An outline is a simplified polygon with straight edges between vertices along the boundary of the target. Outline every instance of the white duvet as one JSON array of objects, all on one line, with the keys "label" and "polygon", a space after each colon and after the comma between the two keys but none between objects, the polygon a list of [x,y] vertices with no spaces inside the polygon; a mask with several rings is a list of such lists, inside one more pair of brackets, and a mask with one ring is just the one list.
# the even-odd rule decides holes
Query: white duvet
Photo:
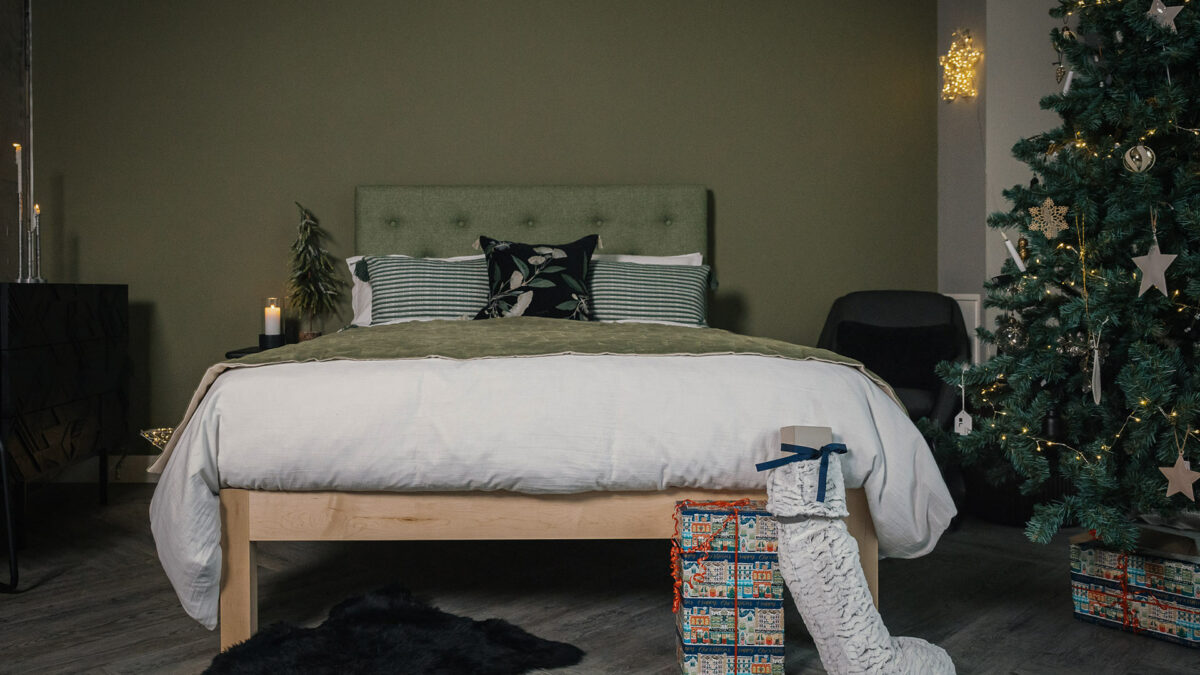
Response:
[{"label": "white duvet", "polygon": [[915,557],[930,551],[956,511],[925,442],[900,406],[857,369],[830,363],[754,355],[657,356],[555,355],[535,357],[458,360],[441,359],[291,363],[233,369],[219,376],[179,436],[150,505],[151,524],[161,561],[187,613],[210,629],[217,625],[221,560],[218,491],[223,487],[275,490],[511,490],[532,493],[563,493],[603,490],[654,490],[671,487],[764,488],[766,481],[753,464],[779,455],[779,427],[794,425],[828,426],[849,449],[842,462],[847,488],[865,487],[883,556]]}]

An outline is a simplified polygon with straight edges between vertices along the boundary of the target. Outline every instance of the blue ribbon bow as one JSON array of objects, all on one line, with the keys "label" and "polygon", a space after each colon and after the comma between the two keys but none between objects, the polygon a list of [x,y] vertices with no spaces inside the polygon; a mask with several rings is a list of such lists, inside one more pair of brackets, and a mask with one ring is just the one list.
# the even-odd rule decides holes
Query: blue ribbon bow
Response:
[{"label": "blue ribbon bow", "polygon": [[818,449],[805,446],[784,443],[780,445],[782,451],[794,454],[756,464],[756,469],[761,472],[794,462],[815,459],[820,459],[818,495],[817,493],[817,502],[824,502],[828,463],[830,454],[844,454],[848,451],[846,446],[841,443],[830,443]]}]

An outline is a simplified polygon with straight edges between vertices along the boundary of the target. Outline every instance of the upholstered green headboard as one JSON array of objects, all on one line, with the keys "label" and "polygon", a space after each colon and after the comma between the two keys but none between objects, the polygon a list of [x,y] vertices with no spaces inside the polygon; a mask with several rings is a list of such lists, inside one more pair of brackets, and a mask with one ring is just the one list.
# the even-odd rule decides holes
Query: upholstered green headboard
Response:
[{"label": "upholstered green headboard", "polygon": [[600,234],[604,252],[649,255],[669,255],[702,252],[707,257],[707,191],[703,185],[635,185],[631,186],[358,186],[356,193],[356,252],[365,255],[403,254],[420,257],[446,257],[476,253],[471,246],[480,235],[529,243],[565,243],[592,233]]}]

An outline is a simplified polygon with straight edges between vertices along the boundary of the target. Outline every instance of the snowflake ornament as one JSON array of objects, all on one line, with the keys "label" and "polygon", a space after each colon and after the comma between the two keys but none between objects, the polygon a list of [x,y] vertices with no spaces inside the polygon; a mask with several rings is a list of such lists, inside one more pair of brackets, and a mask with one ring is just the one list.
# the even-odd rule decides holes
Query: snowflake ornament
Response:
[{"label": "snowflake ornament", "polygon": [[1032,219],[1030,229],[1040,231],[1049,239],[1053,239],[1068,227],[1064,217],[1069,207],[1055,205],[1051,198],[1046,198],[1040,207],[1032,207],[1028,209]]}]

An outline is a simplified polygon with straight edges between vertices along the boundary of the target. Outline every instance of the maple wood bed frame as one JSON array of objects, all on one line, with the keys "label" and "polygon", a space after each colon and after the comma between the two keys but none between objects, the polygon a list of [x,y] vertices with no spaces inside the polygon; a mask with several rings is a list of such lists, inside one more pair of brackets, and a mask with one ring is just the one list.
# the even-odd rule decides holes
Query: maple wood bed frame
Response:
[{"label": "maple wood bed frame", "polygon": [[[766,499],[765,492],[676,489],[654,492],[597,492],[561,495],[533,495],[505,492],[417,493],[278,492],[226,488],[220,494],[222,570],[220,589],[220,644],[222,650],[249,638],[257,629],[257,580],[256,541],[284,541],[629,539],[670,539],[674,533],[674,505],[679,499],[708,500]],[[863,569],[877,605],[878,544],[863,489],[851,489],[847,491],[848,529],[858,542]]]},{"label": "maple wood bed frame", "polygon": [[[376,493],[340,492],[278,492],[226,488],[220,494],[222,565],[219,612],[221,650],[247,639],[257,630],[257,570],[255,546],[258,541],[573,539],[671,539],[675,501],[765,499],[765,492],[684,489],[644,492],[598,492],[558,495],[534,495],[506,492],[442,492]],[[481,233],[496,238],[541,243],[567,242],[592,233],[600,234],[604,254],[673,255],[708,251],[710,196],[704,185],[635,185],[619,186],[361,186],[356,190],[355,217],[356,252],[365,255],[404,254],[421,257],[445,257],[478,253],[471,245]],[[870,589],[877,602],[878,544],[863,489],[847,489],[848,529],[857,540]]]}]

